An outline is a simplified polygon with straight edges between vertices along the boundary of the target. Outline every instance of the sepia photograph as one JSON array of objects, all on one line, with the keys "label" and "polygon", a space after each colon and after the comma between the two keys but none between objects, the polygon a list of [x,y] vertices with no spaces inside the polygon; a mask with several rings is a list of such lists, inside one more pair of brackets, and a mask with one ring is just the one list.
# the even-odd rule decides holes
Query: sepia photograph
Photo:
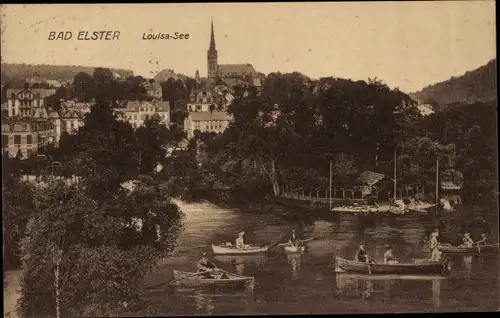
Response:
[{"label": "sepia photograph", "polygon": [[104,4],[8,4],[0,6],[1,46],[2,216],[4,317],[128,317],[463,312],[494,312],[500,310],[496,29],[495,1],[316,2]]}]

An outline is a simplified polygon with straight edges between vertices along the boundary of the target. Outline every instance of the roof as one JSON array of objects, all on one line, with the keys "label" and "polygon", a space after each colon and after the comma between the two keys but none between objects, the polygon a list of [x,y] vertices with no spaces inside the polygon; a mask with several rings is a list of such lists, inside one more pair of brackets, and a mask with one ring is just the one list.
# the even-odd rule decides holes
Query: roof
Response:
[{"label": "roof", "polygon": [[30,88],[24,89],[26,88],[23,88],[19,89],[7,89],[7,98],[11,98],[11,96],[13,93],[17,95],[21,92],[25,91],[33,93],[34,95],[39,94],[40,94],[40,98],[45,98],[49,96],[54,95],[56,90],[54,88],[50,89],[38,88]]},{"label": "roof", "polygon": [[85,116],[83,116],[85,112],[82,112],[81,110],[74,108],[61,108],[60,112],[60,117],[63,118],[82,118]]},{"label": "roof", "polygon": [[128,101],[125,107],[126,108],[121,111],[139,111],[139,108],[144,107],[155,107],[155,112],[169,111],[170,107],[169,106],[169,102],[167,101],[158,102],[140,101],[134,100],[136,101]]},{"label": "roof", "polygon": [[59,113],[58,115],[57,111],[54,110],[49,113],[49,118],[60,118]]},{"label": "roof", "polygon": [[256,71],[252,65],[250,64],[221,64],[223,65],[218,65],[218,72],[220,76],[237,76],[248,75],[252,75],[256,73]]},{"label": "roof", "polygon": [[228,121],[232,120],[232,116],[229,114],[225,112],[213,111],[215,112],[189,112],[189,117],[190,117],[192,121],[212,121],[216,120],[223,121]]},{"label": "roof", "polygon": [[237,85],[242,82],[241,80],[234,78],[225,78],[224,77],[223,82],[230,87],[233,87]]},{"label": "roof", "polygon": [[50,122],[45,120],[43,121],[36,121],[27,119],[29,120],[20,120],[6,123],[2,123],[2,132],[30,132],[34,131],[53,130],[53,126]]},{"label": "roof", "polygon": [[377,173],[370,171],[363,171],[359,176],[356,181],[359,182],[368,184],[370,186],[374,185],[385,177],[385,175]]},{"label": "roof", "polygon": [[46,83],[55,87],[58,88],[62,86],[61,82],[60,82],[56,80],[46,80]]}]

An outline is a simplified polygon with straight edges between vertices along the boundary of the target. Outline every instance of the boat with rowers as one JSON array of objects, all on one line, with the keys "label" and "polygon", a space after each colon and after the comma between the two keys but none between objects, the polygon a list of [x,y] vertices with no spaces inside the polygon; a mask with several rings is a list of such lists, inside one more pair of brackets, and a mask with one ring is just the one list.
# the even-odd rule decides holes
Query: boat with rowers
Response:
[{"label": "boat with rowers", "polygon": [[305,246],[284,246],[285,253],[286,252],[292,254],[300,254],[304,252],[305,252]]},{"label": "boat with rowers", "polygon": [[[249,288],[253,287],[254,281],[254,277],[249,277],[227,272],[222,270],[218,270],[213,273],[210,273],[208,278],[206,272],[202,271],[194,272],[188,272],[177,270],[173,270],[174,278],[176,283],[189,286],[219,287],[245,288]],[[217,272],[223,273],[225,275],[218,275]]]},{"label": "boat with rowers", "polygon": [[429,261],[418,264],[405,263],[389,264],[381,264],[373,261],[369,262],[353,261],[338,257],[336,257],[335,260],[336,267],[348,272],[375,274],[396,274],[405,275],[428,274],[426,275],[435,274],[444,274],[448,269],[447,264],[443,262],[433,262]]},{"label": "boat with rowers", "polygon": [[443,245],[439,245],[438,248],[441,251],[448,254],[477,254],[494,253],[498,252],[499,242],[495,244],[478,245],[468,246],[459,246]]},{"label": "boat with rowers", "polygon": [[215,255],[243,255],[263,253],[269,251],[269,246],[264,246],[246,245],[245,244],[243,248],[237,247],[234,245],[226,243],[222,245],[212,245],[212,249]]}]

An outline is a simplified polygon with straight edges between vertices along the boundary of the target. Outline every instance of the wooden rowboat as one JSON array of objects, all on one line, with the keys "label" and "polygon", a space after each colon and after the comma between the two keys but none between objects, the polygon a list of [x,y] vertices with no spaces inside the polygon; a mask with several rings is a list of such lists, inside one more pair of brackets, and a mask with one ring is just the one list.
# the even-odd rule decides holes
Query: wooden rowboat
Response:
[{"label": "wooden rowboat", "polygon": [[438,249],[443,252],[449,254],[475,254],[492,253],[496,253],[498,250],[499,246],[498,242],[497,244],[491,244],[479,246],[475,245],[470,247],[463,247],[459,246],[455,247],[451,246],[439,246]]},{"label": "wooden rowboat", "polygon": [[215,254],[220,255],[232,255],[253,254],[267,252],[269,248],[268,246],[259,246],[247,245],[242,249],[235,247],[237,246],[231,245],[212,245],[212,249]]},{"label": "wooden rowboat", "polygon": [[296,254],[303,253],[305,250],[305,246],[284,246],[284,248],[285,252],[290,253],[298,253]]},{"label": "wooden rowboat", "polygon": [[181,284],[189,286],[217,287],[245,288],[249,287],[253,287],[254,277],[243,276],[223,271],[226,274],[227,278],[217,278],[215,277],[209,278],[199,275],[195,272],[186,272],[177,270],[173,270],[174,277],[178,284]]},{"label": "wooden rowboat", "polygon": [[374,263],[368,264],[365,262],[353,261],[337,257],[335,259],[336,267],[337,267],[347,272],[355,273],[382,274],[398,274],[402,275],[419,274],[424,274],[428,275],[435,274],[442,274],[446,269],[445,264],[440,262],[428,262],[420,264],[382,264]]}]

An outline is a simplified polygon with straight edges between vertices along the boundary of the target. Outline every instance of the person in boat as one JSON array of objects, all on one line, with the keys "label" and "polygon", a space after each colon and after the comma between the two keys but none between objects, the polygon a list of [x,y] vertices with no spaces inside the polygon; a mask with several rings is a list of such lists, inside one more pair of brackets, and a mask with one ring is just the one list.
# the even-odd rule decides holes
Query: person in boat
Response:
[{"label": "person in boat", "polygon": [[466,232],[463,237],[461,247],[472,247],[474,243],[474,242],[470,236],[470,233]]},{"label": "person in boat", "polygon": [[481,239],[474,244],[481,246],[487,245],[487,238],[486,234],[482,233],[484,234],[481,234]]},{"label": "person in boat", "polygon": [[386,251],[384,254],[384,264],[398,264],[398,261],[394,258],[392,248],[393,247],[389,245],[386,247]]},{"label": "person in boat", "polygon": [[442,253],[437,246],[432,249],[431,254],[430,261],[435,262],[440,262],[441,260]]},{"label": "person in boat", "polygon": [[366,253],[365,246],[365,244],[364,243],[360,243],[359,248],[356,254],[355,260],[361,262],[367,262],[367,261],[371,263],[372,261]]},{"label": "person in boat", "polygon": [[292,232],[290,239],[287,244],[290,246],[299,246],[301,245],[301,241],[297,238],[295,229],[294,231],[293,229]]},{"label": "person in boat", "polygon": [[227,275],[221,271],[216,265],[207,258],[207,254],[206,253],[202,253],[201,259],[198,261],[197,265],[199,272],[204,272],[203,277],[208,278],[213,278],[217,277],[219,278],[223,278]]},{"label": "person in boat", "polygon": [[236,248],[240,249],[244,249],[245,246],[244,241],[244,235],[245,233],[243,231],[238,234],[238,238],[236,240]]}]

